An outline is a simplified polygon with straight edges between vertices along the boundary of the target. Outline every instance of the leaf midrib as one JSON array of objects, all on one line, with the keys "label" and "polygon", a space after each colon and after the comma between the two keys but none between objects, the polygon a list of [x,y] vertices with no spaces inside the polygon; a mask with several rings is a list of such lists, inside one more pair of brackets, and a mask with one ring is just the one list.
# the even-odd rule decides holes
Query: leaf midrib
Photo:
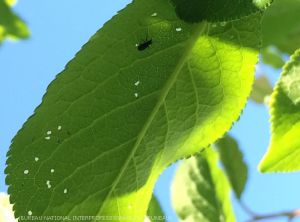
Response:
[{"label": "leaf midrib", "polygon": [[170,78],[163,89],[162,88],[162,93],[159,99],[150,115],[148,119],[145,123],[140,133],[137,138],[137,142],[135,144],[126,161],[119,174],[113,183],[112,187],[104,199],[103,203],[100,208],[97,214],[95,215],[101,215],[102,212],[107,201],[114,191],[119,182],[123,175],[130,161],[133,157],[141,142],[149,128],[157,113],[160,108],[173,85],[177,78],[188,56],[199,36],[204,32],[205,32],[207,24],[206,22],[202,22],[196,29],[195,33],[190,37],[189,43],[187,48],[180,60],[178,64],[175,68],[173,73],[172,73]]}]

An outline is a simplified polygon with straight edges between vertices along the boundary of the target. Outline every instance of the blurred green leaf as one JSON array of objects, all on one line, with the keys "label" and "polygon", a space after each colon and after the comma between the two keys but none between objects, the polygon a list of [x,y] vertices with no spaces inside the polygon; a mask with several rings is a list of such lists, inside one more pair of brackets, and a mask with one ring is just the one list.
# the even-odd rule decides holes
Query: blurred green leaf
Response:
[{"label": "blurred green leaf", "polygon": [[263,75],[255,79],[253,87],[250,97],[250,99],[258,103],[264,103],[267,96],[271,95],[273,89],[267,77]]},{"label": "blurred green leaf", "polygon": [[11,1],[0,0],[0,43],[3,41],[7,38],[13,39],[15,40],[20,39],[24,39],[29,37],[29,30],[26,25],[11,9],[9,4],[13,4],[15,2]]},{"label": "blurred green leaf", "polygon": [[16,4],[17,0],[4,0],[8,5],[12,7],[13,6]]},{"label": "blurred green leaf", "polygon": [[216,142],[215,145],[220,155],[220,159],[224,168],[226,174],[237,197],[240,198],[242,193],[244,190],[247,181],[247,177],[248,173],[247,166],[243,159],[243,155],[240,149],[236,140],[227,134],[226,136]]},{"label": "blurred green leaf", "polygon": [[219,159],[218,158],[218,153],[209,148],[207,148],[202,154],[182,161],[177,170],[172,186],[172,202],[180,221],[199,222],[232,222],[236,220],[232,209],[230,197],[230,185],[224,173],[218,166]]},{"label": "blurred green leaf", "polygon": [[254,13],[266,8],[270,4],[272,0],[183,0],[171,0],[175,6],[176,12],[179,17],[187,22],[199,22],[204,20],[212,22],[220,22],[232,20],[240,18],[244,16],[247,16]]},{"label": "blurred green leaf", "polygon": [[283,52],[291,54],[297,49],[300,48],[300,0],[275,0],[272,4],[266,11],[264,15],[262,26],[263,44],[265,48],[271,45],[275,46]]},{"label": "blurred green leaf", "polygon": [[156,195],[153,195],[149,205],[147,214],[149,219],[149,221],[154,222],[156,221],[165,222],[165,216],[161,207],[160,204],[155,196]]},{"label": "blurred green leaf", "polygon": [[300,50],[297,50],[285,66],[280,78],[271,97],[270,105],[271,123],[272,127],[271,134],[271,139],[268,151],[261,162],[259,167],[262,172],[287,172],[300,170],[300,142],[299,138],[300,132]]},{"label": "blurred green leaf", "polygon": [[272,66],[272,67],[277,69],[282,68],[282,67],[284,64],[285,63],[282,57],[282,54],[277,50],[271,47],[268,47],[261,50],[262,62],[265,64]]}]

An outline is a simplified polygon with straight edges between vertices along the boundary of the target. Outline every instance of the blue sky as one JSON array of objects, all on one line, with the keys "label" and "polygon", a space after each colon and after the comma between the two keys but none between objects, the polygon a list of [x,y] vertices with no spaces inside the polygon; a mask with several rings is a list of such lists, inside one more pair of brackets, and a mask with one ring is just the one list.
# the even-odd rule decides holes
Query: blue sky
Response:
[{"label": "blue sky", "polygon": [[[0,151],[0,192],[6,192],[4,172],[5,164],[5,156],[12,138],[40,102],[47,86],[88,39],[93,34],[120,9],[130,2],[129,0],[120,0],[116,1],[102,0],[79,1],[67,0],[62,1],[54,0],[33,0],[29,1],[20,1],[14,9],[25,19],[31,30],[31,39],[20,42],[5,42],[0,48]],[[249,179],[243,199],[255,212],[266,213],[292,209],[300,207],[300,194],[299,190],[300,178],[298,173],[290,174],[278,174],[262,175],[257,170],[257,165],[267,148],[269,139],[269,117],[266,107],[249,102],[239,122],[234,125],[231,134],[237,138],[245,155],[245,159],[249,166]],[[170,207],[170,200],[169,189],[176,166],[171,166],[160,178],[156,186],[155,191],[166,213],[170,217],[172,222],[176,221],[175,216]],[[266,67],[260,67],[261,72],[267,73],[274,84],[279,72]],[[245,221],[248,217],[235,202],[235,208],[238,222]],[[271,220],[273,221],[287,221],[286,220]]]}]

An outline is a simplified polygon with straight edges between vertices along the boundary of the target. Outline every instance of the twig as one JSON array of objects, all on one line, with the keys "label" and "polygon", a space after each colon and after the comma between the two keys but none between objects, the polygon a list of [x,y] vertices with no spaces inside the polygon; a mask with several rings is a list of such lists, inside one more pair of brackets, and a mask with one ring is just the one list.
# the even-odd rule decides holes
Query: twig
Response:
[{"label": "twig", "polygon": [[290,222],[296,217],[300,217],[300,209],[298,209],[291,211],[286,211],[277,213],[267,214],[260,214],[255,212],[249,207],[240,199],[238,199],[238,201],[242,209],[249,215],[251,219],[250,219],[245,222],[253,222],[263,220],[267,220],[282,217],[287,217],[289,222]]},{"label": "twig", "polygon": [[251,209],[240,199],[238,201],[242,209],[250,216],[254,217],[254,216],[259,214],[256,213]]},{"label": "twig", "polygon": [[282,212],[270,214],[262,215],[255,215],[249,220],[246,222],[252,222],[256,221],[272,219],[280,217],[287,217],[290,222],[293,218],[298,217],[300,216],[300,209],[297,209],[297,210]]}]

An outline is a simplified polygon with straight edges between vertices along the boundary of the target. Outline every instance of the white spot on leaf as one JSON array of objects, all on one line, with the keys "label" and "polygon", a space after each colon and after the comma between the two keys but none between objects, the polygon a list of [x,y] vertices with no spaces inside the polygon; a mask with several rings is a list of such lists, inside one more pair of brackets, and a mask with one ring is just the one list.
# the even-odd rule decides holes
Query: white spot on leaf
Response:
[{"label": "white spot on leaf", "polygon": [[36,161],[34,162],[36,162],[40,161],[39,160],[38,156],[37,158],[36,156],[34,160]]},{"label": "white spot on leaf", "polygon": [[47,140],[50,140],[51,138],[52,137],[48,136],[44,138]]},{"label": "white spot on leaf", "polygon": [[29,174],[29,170],[24,170],[24,174],[26,175]]},{"label": "white spot on leaf", "polygon": [[47,131],[47,135],[51,135],[52,133],[52,131]]},{"label": "white spot on leaf", "polygon": [[182,28],[181,27],[177,27],[176,30],[178,32],[182,31]]},{"label": "white spot on leaf", "polygon": [[133,84],[136,86],[138,86],[140,83],[140,81],[137,81]]},{"label": "white spot on leaf", "polygon": [[138,94],[138,93],[134,93],[134,95],[137,99],[139,95]]},{"label": "white spot on leaf", "polygon": [[64,194],[65,194],[69,191],[67,189],[64,189]]},{"label": "white spot on leaf", "polygon": [[150,16],[155,17],[157,16],[157,15],[156,11],[155,13],[154,13]]},{"label": "white spot on leaf", "polygon": [[61,130],[62,128],[62,126],[58,126],[58,128],[56,129]]},{"label": "white spot on leaf", "polygon": [[49,180],[47,180],[46,184],[49,190],[51,187],[51,185]]},{"label": "white spot on leaf", "polygon": [[56,171],[53,169],[51,169],[51,173],[54,173]]},{"label": "white spot on leaf", "polygon": [[31,216],[32,215],[32,211],[28,211],[28,215]]}]

